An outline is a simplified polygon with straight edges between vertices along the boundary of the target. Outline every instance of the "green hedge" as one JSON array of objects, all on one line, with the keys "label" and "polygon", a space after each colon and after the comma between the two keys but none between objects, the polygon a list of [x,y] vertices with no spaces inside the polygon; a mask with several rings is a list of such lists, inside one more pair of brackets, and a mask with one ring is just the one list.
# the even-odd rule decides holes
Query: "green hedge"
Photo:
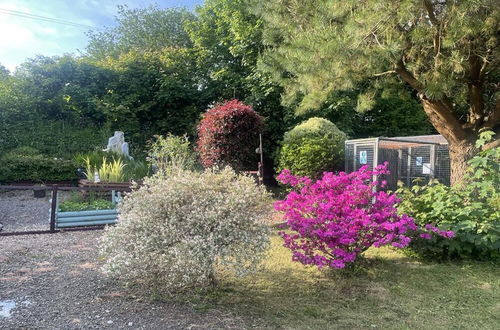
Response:
[{"label": "green hedge", "polygon": [[0,182],[7,182],[30,181],[43,183],[53,181],[68,181],[77,179],[76,174],[76,164],[74,161],[57,158],[41,154],[38,150],[28,147],[22,147],[13,150],[0,157]]},{"label": "green hedge", "polygon": [[109,129],[91,126],[89,127],[82,127],[62,121],[44,121],[37,122],[25,122],[17,124],[0,125],[0,156],[14,149],[21,147],[30,147],[36,149],[42,154],[57,157],[71,158],[73,154],[80,152],[85,152],[104,148],[111,133]]}]

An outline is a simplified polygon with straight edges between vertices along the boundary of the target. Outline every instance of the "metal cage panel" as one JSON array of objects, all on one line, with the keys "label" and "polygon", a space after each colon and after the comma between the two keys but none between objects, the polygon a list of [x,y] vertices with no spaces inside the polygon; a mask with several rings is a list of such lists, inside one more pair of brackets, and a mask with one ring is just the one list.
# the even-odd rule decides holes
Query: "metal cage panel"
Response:
[{"label": "metal cage panel", "polygon": [[389,189],[396,189],[398,181],[402,181],[406,185],[410,186],[414,184],[425,184],[431,179],[435,178],[445,184],[449,185],[450,181],[450,163],[447,143],[441,135],[430,135],[426,136],[383,138],[385,137],[366,139],[349,140],[345,142],[346,152],[346,168],[347,173],[357,170],[362,166],[367,165],[372,169],[377,165],[388,162],[389,175],[385,175],[383,179],[387,181]]}]

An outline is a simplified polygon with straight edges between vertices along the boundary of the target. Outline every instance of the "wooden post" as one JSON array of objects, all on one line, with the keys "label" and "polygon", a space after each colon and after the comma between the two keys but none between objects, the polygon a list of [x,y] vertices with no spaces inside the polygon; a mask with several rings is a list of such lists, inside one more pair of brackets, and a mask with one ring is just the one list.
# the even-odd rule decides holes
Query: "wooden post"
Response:
[{"label": "wooden post", "polygon": [[358,158],[357,151],[357,143],[354,143],[354,149],[353,166],[353,172],[357,170],[357,156]]},{"label": "wooden post", "polygon": [[412,147],[410,147],[408,148],[407,163],[407,186],[410,186],[411,182],[411,168],[412,156],[411,158]]},{"label": "wooden post", "polygon": [[57,185],[53,185],[52,194],[51,210],[50,223],[50,230],[51,232],[55,232],[56,231],[55,224],[56,220],[57,202],[58,191],[58,187]]},{"label": "wooden post", "polygon": [[260,158],[260,162],[258,166],[259,176],[259,183],[262,184],[263,184],[264,175],[263,156],[263,147],[262,138],[262,134],[259,134],[259,146]]},{"label": "wooden post", "polygon": [[435,173],[436,151],[435,145],[434,144],[430,146],[430,177],[431,179],[435,177]]},{"label": "wooden post", "polygon": [[402,170],[402,159],[403,153],[402,149],[398,149],[398,159],[397,176],[397,180],[398,182],[401,178]]}]

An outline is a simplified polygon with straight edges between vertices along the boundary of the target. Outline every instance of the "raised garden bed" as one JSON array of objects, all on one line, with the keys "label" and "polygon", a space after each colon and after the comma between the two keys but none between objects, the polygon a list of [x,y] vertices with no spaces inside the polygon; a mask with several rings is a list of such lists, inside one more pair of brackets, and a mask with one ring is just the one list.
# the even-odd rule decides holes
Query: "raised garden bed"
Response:
[{"label": "raised garden bed", "polygon": [[117,222],[118,214],[117,209],[107,209],[103,210],[77,211],[66,212],[56,211],[56,227],[57,229],[73,227],[94,226],[115,224]]},{"label": "raised garden bed", "polygon": [[111,201],[104,199],[80,200],[79,198],[66,200],[62,203],[57,205],[57,210],[55,216],[55,228],[58,229],[73,227],[100,226],[114,224],[117,222],[118,213],[116,209],[116,204],[119,200],[117,195],[113,196]]}]

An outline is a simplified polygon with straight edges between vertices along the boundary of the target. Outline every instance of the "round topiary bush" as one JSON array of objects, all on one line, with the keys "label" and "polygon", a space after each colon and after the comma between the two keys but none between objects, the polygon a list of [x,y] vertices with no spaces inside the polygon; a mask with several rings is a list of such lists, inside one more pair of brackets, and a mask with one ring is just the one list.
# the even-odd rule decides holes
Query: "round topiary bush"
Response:
[{"label": "round topiary bush", "polygon": [[290,170],[293,174],[301,176],[308,176],[314,178],[319,176],[325,171],[330,171],[338,169],[342,164],[344,153],[344,142],[347,136],[331,122],[325,119],[314,117],[296,126],[285,134],[277,157],[278,171],[285,169]]},{"label": "round topiary bush", "polygon": [[258,135],[262,132],[263,126],[263,120],[251,107],[237,100],[231,100],[208,110],[204,115],[198,127],[198,133],[197,150],[200,155],[200,160],[204,167],[208,168],[216,165],[220,166],[224,166],[228,165],[238,170],[255,169],[257,165],[258,158],[255,152],[259,142]]},{"label": "round topiary bush", "polygon": [[107,228],[101,243],[101,254],[104,260],[103,271],[144,292],[158,296],[195,288],[201,288],[211,285],[216,277],[215,269],[221,265],[240,273],[254,269],[268,245],[268,227],[263,221],[272,207],[264,187],[256,186],[252,178],[236,174],[229,167],[219,172],[210,169],[200,173],[179,170],[166,177],[147,178],[144,185],[127,195],[121,204],[119,221],[116,226]]}]

